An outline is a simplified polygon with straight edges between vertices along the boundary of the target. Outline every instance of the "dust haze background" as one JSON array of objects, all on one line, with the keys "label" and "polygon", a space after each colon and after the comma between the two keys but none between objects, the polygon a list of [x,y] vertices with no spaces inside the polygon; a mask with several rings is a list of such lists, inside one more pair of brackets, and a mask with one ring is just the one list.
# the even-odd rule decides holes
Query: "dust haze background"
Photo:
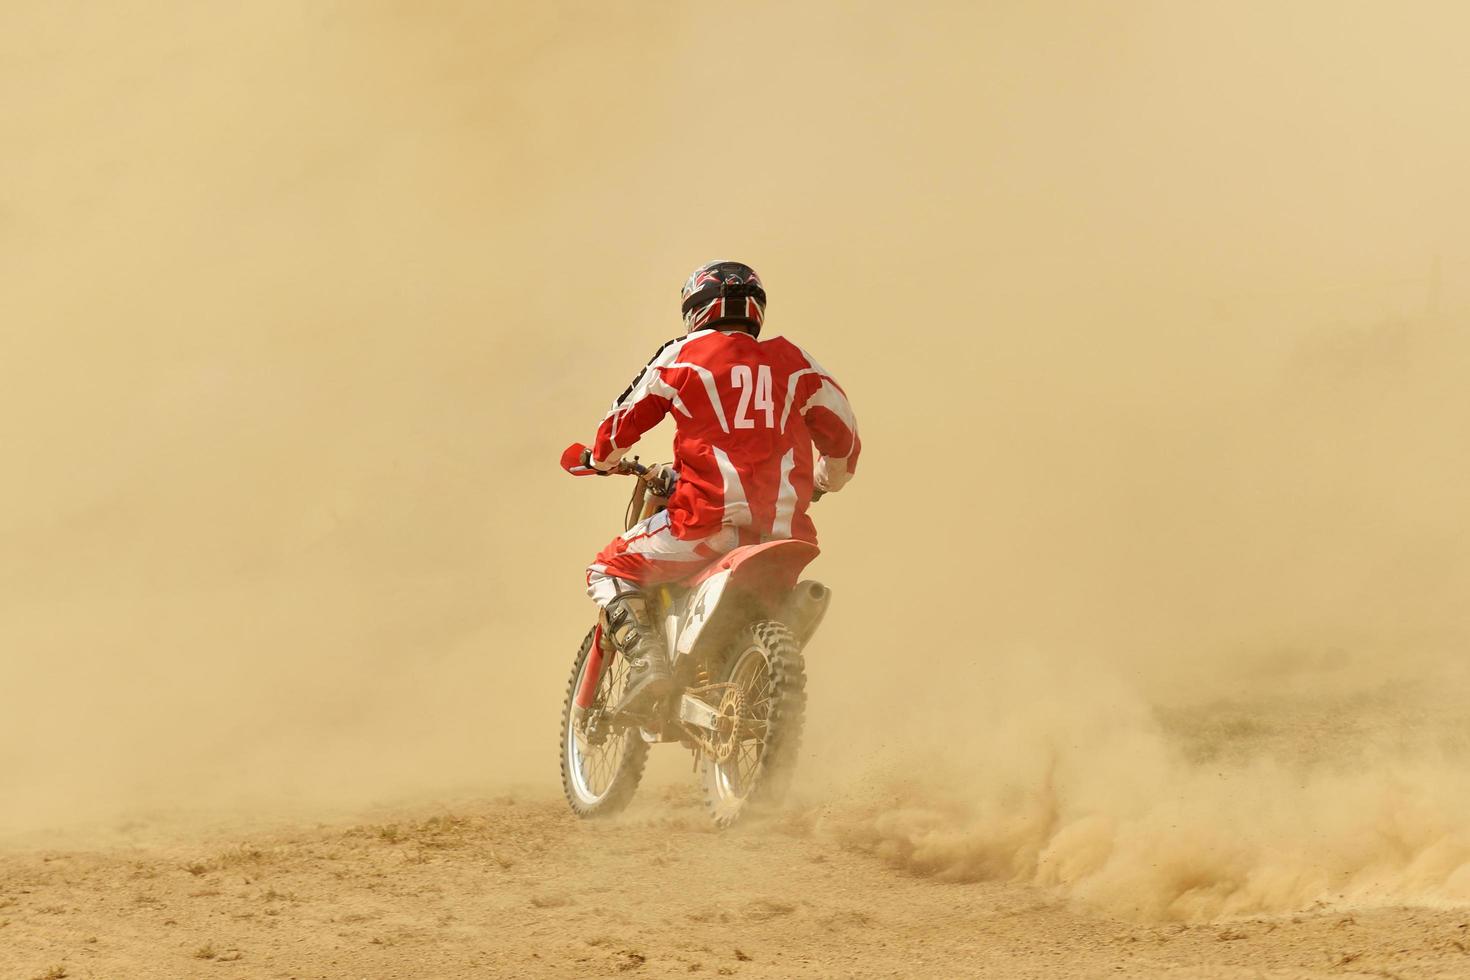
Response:
[{"label": "dust haze background", "polygon": [[1462,662],[1467,643],[1470,312],[1470,129],[1464,11],[1447,4],[748,4],[743,6],[411,3],[57,5],[26,1],[0,11],[0,674],[0,826],[9,831],[110,819],[146,808],[308,808],[554,780],[550,742],[570,657],[589,614],[579,569],[616,528],[624,487],[564,479],[555,462],[677,323],[675,289],[698,261],[736,256],[760,268],[772,295],[768,326],[814,350],[852,394],[866,443],[858,480],[817,510],[836,606],[813,653],[807,799],[861,801],[823,810],[822,825],[907,867],[950,877],[1021,876],[1136,912],[1197,917],[1287,906],[1347,893],[1429,900],[1469,898]]}]

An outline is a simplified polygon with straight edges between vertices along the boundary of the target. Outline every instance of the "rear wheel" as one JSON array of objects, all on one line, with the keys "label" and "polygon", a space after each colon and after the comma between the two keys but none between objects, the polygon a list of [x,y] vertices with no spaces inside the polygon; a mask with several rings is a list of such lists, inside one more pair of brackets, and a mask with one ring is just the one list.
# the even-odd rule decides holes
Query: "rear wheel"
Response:
[{"label": "rear wheel", "polygon": [[721,827],[729,827],[750,808],[780,800],[789,785],[796,759],[804,720],[805,696],[804,663],[798,642],[784,624],[770,620],[754,622],[738,635],[726,652],[718,679],[728,685],[719,705],[720,729],[713,740],[718,751],[704,753],[702,778],[706,801],[713,819]]},{"label": "rear wheel", "polygon": [[587,670],[596,632],[595,627],[583,641],[572,669],[562,715],[560,756],[564,791],[573,812],[585,818],[609,815],[622,810],[632,798],[643,773],[648,747],[637,727],[611,726],[609,708],[618,703],[627,685],[627,666],[623,658],[608,653],[591,705],[585,710],[576,709],[575,700]]}]

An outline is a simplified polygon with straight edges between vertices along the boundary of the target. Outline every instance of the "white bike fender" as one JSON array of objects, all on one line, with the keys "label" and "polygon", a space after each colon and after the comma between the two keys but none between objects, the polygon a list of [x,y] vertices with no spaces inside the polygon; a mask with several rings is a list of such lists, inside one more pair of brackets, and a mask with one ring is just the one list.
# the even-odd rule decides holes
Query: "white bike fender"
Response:
[{"label": "white bike fender", "polygon": [[679,632],[675,648],[679,655],[686,655],[691,652],[705,627],[712,617],[730,579],[731,572],[727,570],[718,573],[705,580],[689,601]]}]

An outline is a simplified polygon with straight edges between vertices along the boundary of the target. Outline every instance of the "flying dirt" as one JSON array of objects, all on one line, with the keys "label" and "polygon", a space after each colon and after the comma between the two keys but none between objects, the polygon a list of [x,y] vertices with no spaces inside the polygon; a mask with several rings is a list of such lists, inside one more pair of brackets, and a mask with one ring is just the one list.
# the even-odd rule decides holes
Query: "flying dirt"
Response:
[{"label": "flying dirt", "polygon": [[[574,3],[67,6],[20,0],[0,8],[0,878],[0,977],[752,976],[1470,976],[1469,525],[1463,490],[1470,478],[1470,124],[1459,6],[1298,2],[1288,6],[817,3],[601,10]],[[623,816],[580,822],[566,809],[551,748],[573,658],[591,620],[582,578],[628,488],[567,478],[556,464],[660,344],[680,332],[677,290],[689,268],[720,254],[750,260],[771,294],[764,330],[818,350],[859,407],[865,454],[853,485],[814,510],[831,611],[805,651],[806,723],[787,807],[722,833],[704,816],[684,758],[656,759]],[[666,431],[639,445],[645,461],[667,458]]]}]

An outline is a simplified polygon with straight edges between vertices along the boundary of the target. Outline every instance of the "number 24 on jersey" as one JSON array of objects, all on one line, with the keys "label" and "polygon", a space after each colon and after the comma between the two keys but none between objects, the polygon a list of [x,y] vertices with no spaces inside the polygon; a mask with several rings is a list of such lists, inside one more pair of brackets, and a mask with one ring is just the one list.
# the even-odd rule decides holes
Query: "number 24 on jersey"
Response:
[{"label": "number 24 on jersey", "polygon": [[[739,400],[734,417],[734,427],[738,429],[750,429],[755,427],[763,412],[765,428],[774,428],[774,404],[772,396],[772,373],[769,365],[760,365],[754,373],[750,365],[738,364],[731,367],[730,384],[739,394]],[[757,418],[752,419],[748,413],[753,408]]]}]

